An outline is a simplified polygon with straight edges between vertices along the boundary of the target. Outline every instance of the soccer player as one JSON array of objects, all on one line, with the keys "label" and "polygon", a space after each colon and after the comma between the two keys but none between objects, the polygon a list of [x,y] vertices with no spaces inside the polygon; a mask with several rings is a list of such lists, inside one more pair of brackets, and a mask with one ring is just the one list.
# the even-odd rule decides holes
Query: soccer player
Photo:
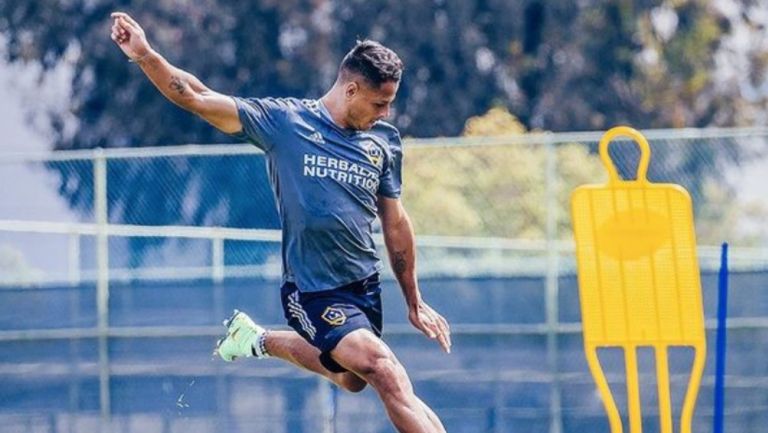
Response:
[{"label": "soccer player", "polygon": [[194,76],[175,67],[151,48],[140,25],[126,13],[114,12],[111,37],[132,62],[136,63],[164,96],[181,107],[197,115],[224,132],[254,144],[265,152],[271,184],[278,204],[283,234],[282,248],[283,270],[282,300],[285,316],[293,331],[264,329],[238,310],[227,322],[227,335],[217,343],[217,353],[226,361],[249,357],[276,357],[324,376],[345,390],[358,393],[369,383],[379,395],[393,424],[401,432],[445,432],[436,414],[414,394],[408,374],[388,346],[380,338],[382,323],[379,272],[382,266],[376,252],[372,231],[375,218],[379,216],[391,265],[407,304],[411,323],[449,353],[451,344],[448,322],[422,299],[416,278],[414,236],[411,223],[400,201],[402,148],[398,129],[380,120],[387,117],[400,83],[403,66],[395,52],[374,41],[360,41],[342,60],[334,86],[319,100],[284,98],[242,98],[226,96],[209,89]]}]

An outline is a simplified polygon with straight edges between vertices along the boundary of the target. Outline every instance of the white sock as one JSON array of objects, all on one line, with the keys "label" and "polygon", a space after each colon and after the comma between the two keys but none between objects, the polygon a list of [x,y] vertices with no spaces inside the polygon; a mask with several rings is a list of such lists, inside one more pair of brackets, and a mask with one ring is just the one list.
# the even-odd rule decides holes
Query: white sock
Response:
[{"label": "white sock", "polygon": [[252,345],[252,351],[253,355],[257,358],[269,358],[270,356],[266,349],[266,340],[268,333],[269,335],[269,330],[265,330],[265,331],[261,333],[257,339]]}]

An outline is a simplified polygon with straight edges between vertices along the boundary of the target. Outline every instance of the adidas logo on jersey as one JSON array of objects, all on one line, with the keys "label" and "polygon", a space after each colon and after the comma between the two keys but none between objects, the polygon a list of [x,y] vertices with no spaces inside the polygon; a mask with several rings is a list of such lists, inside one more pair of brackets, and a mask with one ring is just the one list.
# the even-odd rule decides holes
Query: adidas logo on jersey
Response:
[{"label": "adidas logo on jersey", "polygon": [[313,132],[308,138],[313,142],[317,144],[322,144],[326,143],[321,133],[317,131]]}]

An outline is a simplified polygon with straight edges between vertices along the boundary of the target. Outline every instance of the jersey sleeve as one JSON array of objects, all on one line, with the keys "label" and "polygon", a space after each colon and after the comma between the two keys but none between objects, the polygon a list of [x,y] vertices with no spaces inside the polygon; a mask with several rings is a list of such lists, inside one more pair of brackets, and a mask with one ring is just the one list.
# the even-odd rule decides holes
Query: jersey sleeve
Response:
[{"label": "jersey sleeve", "polygon": [[252,143],[266,152],[270,151],[274,144],[273,136],[275,135],[286,116],[286,105],[276,98],[247,98],[233,97],[236,104],[240,121],[243,129],[239,132],[231,135],[235,138]]},{"label": "jersey sleeve", "polygon": [[402,143],[400,135],[397,131],[393,131],[389,136],[389,150],[381,178],[377,193],[388,198],[399,198],[401,194],[402,182]]}]

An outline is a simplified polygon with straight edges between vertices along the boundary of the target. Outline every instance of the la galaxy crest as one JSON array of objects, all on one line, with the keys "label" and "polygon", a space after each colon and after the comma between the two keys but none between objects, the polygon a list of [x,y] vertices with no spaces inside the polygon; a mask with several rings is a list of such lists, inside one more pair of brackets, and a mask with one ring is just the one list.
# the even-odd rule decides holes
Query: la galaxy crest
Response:
[{"label": "la galaxy crest", "polygon": [[328,323],[333,326],[338,326],[343,325],[346,321],[346,316],[344,312],[340,309],[336,307],[330,306],[326,308],[321,317]]},{"label": "la galaxy crest", "polygon": [[378,145],[372,140],[365,140],[362,144],[367,156],[368,160],[375,166],[379,169],[382,169],[384,158],[383,152],[382,148]]}]

